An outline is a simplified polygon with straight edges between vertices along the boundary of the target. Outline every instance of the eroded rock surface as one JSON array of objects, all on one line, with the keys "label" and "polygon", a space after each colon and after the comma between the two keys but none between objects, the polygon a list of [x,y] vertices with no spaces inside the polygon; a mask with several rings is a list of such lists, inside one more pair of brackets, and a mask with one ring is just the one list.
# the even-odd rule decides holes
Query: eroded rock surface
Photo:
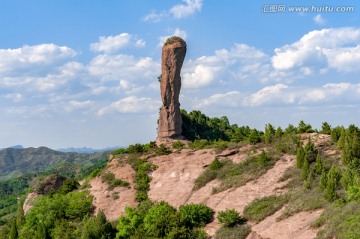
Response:
[{"label": "eroded rock surface", "polygon": [[162,49],[162,72],[160,85],[162,104],[160,111],[158,130],[158,138],[181,138],[182,128],[182,121],[180,111],[179,97],[181,86],[181,80],[180,73],[186,53],[186,45],[185,41],[177,37],[172,37],[167,40]]}]

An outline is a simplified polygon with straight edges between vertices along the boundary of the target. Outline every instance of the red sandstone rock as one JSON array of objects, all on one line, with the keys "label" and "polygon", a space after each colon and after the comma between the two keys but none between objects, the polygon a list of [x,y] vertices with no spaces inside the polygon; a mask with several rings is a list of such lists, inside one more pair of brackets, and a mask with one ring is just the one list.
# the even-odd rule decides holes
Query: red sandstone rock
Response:
[{"label": "red sandstone rock", "polygon": [[186,45],[185,41],[177,37],[171,37],[165,43],[162,50],[162,72],[160,85],[161,97],[163,104],[160,110],[160,113],[158,129],[158,138],[181,138],[182,128],[182,121],[180,111],[179,97],[181,86],[181,80],[180,73],[186,53]]}]

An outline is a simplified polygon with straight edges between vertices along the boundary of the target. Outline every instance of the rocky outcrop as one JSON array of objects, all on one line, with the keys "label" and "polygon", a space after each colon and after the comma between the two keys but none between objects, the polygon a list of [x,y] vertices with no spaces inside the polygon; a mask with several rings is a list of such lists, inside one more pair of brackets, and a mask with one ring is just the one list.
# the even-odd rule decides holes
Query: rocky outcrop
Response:
[{"label": "rocky outcrop", "polygon": [[160,85],[162,104],[160,111],[160,114],[158,128],[158,139],[171,138],[181,138],[182,128],[182,121],[180,111],[179,97],[181,86],[181,80],[180,73],[186,53],[186,44],[184,40],[178,37],[170,37],[163,46],[162,51],[162,72]]}]

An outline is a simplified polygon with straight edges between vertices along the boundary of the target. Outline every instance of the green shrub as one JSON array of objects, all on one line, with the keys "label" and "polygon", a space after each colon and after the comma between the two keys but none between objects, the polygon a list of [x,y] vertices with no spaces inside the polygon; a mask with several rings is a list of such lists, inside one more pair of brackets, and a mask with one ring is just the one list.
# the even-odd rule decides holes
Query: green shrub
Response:
[{"label": "green shrub", "polygon": [[146,160],[138,157],[139,156],[134,155],[130,155],[128,158],[128,162],[134,170],[135,172],[135,176],[134,180],[136,192],[136,194],[135,198],[137,202],[141,202],[147,200],[148,198],[147,193],[150,188],[149,184],[151,180],[151,178],[148,174],[155,170],[157,166],[152,164]]},{"label": "green shrub", "polygon": [[210,169],[213,170],[217,170],[221,168],[223,165],[224,167],[224,163],[222,162],[216,157],[209,166]]},{"label": "green shrub", "polygon": [[246,239],[249,234],[250,234],[251,230],[250,226],[243,224],[241,225],[237,225],[233,227],[223,227],[218,230],[215,237],[217,239]]},{"label": "green shrub", "polygon": [[244,208],[244,212],[243,213],[245,218],[249,220],[253,220],[257,222],[261,221],[267,217],[273,214],[281,208],[287,201],[286,197],[282,196],[277,196],[273,195],[275,196],[271,196],[260,198],[261,199],[256,199]]},{"label": "green shrub", "polygon": [[74,190],[78,189],[80,185],[76,180],[72,179],[66,179],[63,184],[58,190],[58,193],[62,194],[66,194]]},{"label": "green shrub", "polygon": [[263,152],[257,157],[256,156],[256,161],[261,167],[268,166],[269,163],[270,165],[272,158],[268,156],[268,155],[265,151],[261,151]]},{"label": "green shrub", "polygon": [[189,142],[189,147],[193,149],[203,149],[210,145],[211,145],[210,141],[209,141],[205,139],[200,139],[202,140],[196,140],[190,143]]},{"label": "green shrub", "polygon": [[94,178],[98,176],[100,174],[102,170],[98,168],[96,169],[95,169],[91,172],[89,176],[92,178]]},{"label": "green shrub", "polygon": [[145,152],[145,148],[144,145],[140,144],[132,144],[134,145],[129,145],[128,150],[127,148],[127,153],[134,154],[141,154]]},{"label": "green shrub", "polygon": [[348,196],[349,200],[355,201],[359,201],[360,199],[360,187],[358,186],[350,186],[346,192],[347,196]]},{"label": "green shrub", "polygon": [[180,141],[174,141],[172,144],[172,148],[175,149],[183,149],[184,145],[185,144]]},{"label": "green shrub", "polygon": [[236,210],[232,209],[226,209],[225,211],[221,211],[219,212],[217,217],[218,221],[226,227],[233,227],[238,224],[242,224],[246,222],[246,219],[241,216],[240,215]]},{"label": "green shrub", "polygon": [[166,155],[171,153],[171,151],[163,144],[162,144],[157,148],[155,150],[156,154],[159,155]]},{"label": "green shrub", "polygon": [[125,148],[119,148],[119,149],[112,151],[111,154],[115,156],[115,155],[126,154],[127,153],[127,149]]},{"label": "green shrub", "polygon": [[296,151],[300,144],[300,140],[298,136],[296,134],[292,133],[285,133],[283,136],[275,141],[275,149],[279,152],[281,153],[296,154]]},{"label": "green shrub", "polygon": [[146,232],[148,236],[156,238],[162,238],[166,236],[171,231],[173,227],[175,227],[178,222],[177,213],[175,208],[171,206],[166,202],[160,202],[149,209],[144,218],[143,224]]},{"label": "green shrub", "polygon": [[187,204],[189,205],[184,205],[180,206],[179,211],[180,217],[182,221],[187,228],[201,227],[210,222],[213,218],[214,210],[210,208],[204,204]]},{"label": "green shrub", "polygon": [[116,179],[114,174],[110,172],[107,172],[101,175],[101,177],[102,181],[108,184],[109,186],[108,190],[112,190],[114,188],[119,186],[122,187],[130,188],[130,183],[122,180],[120,179]]}]

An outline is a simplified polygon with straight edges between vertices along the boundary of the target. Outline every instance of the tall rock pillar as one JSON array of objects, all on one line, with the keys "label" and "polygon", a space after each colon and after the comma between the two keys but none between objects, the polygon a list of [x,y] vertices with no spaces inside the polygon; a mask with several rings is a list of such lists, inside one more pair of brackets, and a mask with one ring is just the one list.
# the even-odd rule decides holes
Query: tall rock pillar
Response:
[{"label": "tall rock pillar", "polygon": [[163,46],[162,51],[162,72],[160,84],[161,98],[163,103],[160,112],[158,128],[158,138],[181,138],[182,128],[182,120],[180,110],[179,96],[181,87],[181,79],[180,74],[186,53],[186,42],[182,39],[178,37],[170,37]]}]

